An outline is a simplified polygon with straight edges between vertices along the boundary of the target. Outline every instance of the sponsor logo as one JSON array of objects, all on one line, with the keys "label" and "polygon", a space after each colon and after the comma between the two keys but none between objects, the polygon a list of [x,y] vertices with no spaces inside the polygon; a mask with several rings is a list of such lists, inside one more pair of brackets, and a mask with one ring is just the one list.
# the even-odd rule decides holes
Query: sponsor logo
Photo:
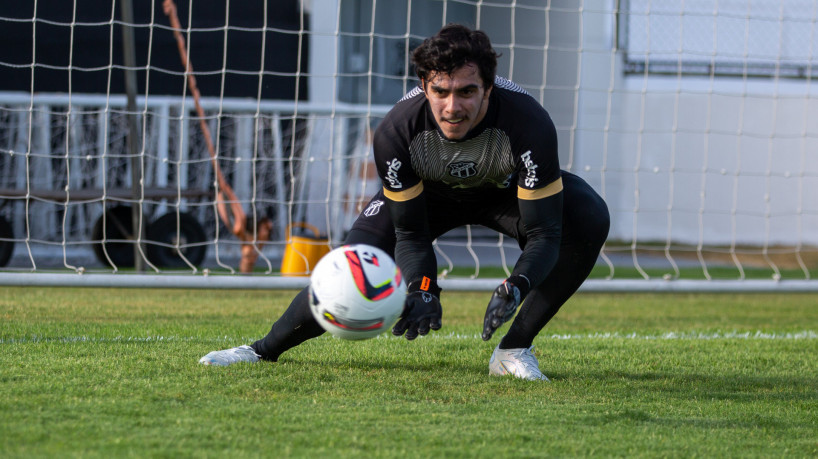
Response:
[{"label": "sponsor logo", "polygon": [[448,164],[449,174],[454,177],[458,178],[463,179],[476,175],[476,166],[475,162],[465,161]]},{"label": "sponsor logo", "polygon": [[377,200],[371,202],[367,208],[363,211],[363,215],[367,217],[371,217],[378,214],[380,210],[384,203],[385,202],[381,200]]},{"label": "sponsor logo", "polygon": [[398,171],[403,164],[397,159],[393,159],[392,161],[387,161],[388,170],[386,178],[392,188],[396,188],[397,189],[402,188],[402,183],[398,179]]},{"label": "sponsor logo", "polygon": [[524,182],[526,187],[532,188],[535,187],[538,181],[536,174],[536,170],[538,166],[535,164],[531,158],[531,150],[525,152],[521,157],[527,170],[526,176]]}]

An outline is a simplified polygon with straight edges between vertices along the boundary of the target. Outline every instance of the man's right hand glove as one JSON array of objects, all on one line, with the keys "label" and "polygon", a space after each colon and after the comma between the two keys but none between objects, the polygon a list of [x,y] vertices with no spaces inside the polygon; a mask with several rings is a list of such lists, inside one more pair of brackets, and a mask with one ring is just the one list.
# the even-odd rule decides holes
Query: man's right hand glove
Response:
[{"label": "man's right hand glove", "polygon": [[426,291],[422,291],[418,290],[410,293],[406,297],[404,309],[400,319],[393,327],[392,333],[397,336],[405,335],[406,340],[413,340],[419,335],[424,335],[428,334],[430,330],[438,330],[441,328],[442,310],[439,298],[435,295]]}]

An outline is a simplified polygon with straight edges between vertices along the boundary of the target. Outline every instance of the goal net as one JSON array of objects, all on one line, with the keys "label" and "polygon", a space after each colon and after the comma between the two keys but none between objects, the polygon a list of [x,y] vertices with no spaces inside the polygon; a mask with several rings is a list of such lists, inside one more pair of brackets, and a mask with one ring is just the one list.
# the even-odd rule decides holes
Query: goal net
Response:
[{"label": "goal net", "polygon": [[[0,215],[0,277],[4,283],[259,287],[299,287],[323,252],[342,243],[347,230],[380,185],[371,160],[371,134],[391,105],[417,84],[408,58],[412,49],[446,23],[459,22],[487,31],[500,55],[498,73],[518,83],[545,106],[557,125],[562,167],[585,178],[605,199],[611,212],[611,234],[585,289],[818,289],[818,88],[812,83],[818,72],[818,2],[811,0],[706,0],[667,2],[644,0],[527,1],[411,0],[226,0],[222,2],[99,0],[42,0],[0,5]],[[435,240],[443,288],[492,288],[509,273],[520,252],[515,240],[472,225]]]}]

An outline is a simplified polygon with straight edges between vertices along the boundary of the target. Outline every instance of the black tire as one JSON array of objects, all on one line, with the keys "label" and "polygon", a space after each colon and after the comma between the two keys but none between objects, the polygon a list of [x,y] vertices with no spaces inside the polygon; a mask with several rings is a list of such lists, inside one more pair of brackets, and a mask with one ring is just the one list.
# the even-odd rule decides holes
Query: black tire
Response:
[{"label": "black tire", "polygon": [[[207,238],[203,228],[195,218],[186,213],[179,213],[171,212],[162,216],[148,226],[147,233],[148,244],[147,249],[147,254],[149,261],[159,267],[174,268],[184,268],[188,267],[182,256],[194,265],[200,265],[205,258],[207,247],[204,243]],[[176,250],[177,240],[181,250]]]},{"label": "black tire", "polygon": [[0,267],[3,267],[7,265],[13,253],[15,243],[14,239],[12,226],[4,217],[0,216]]},{"label": "black tire", "polygon": [[[133,267],[135,263],[134,252],[134,245],[132,233],[132,211],[130,206],[120,205],[111,208],[98,218],[92,230],[93,248],[95,255],[100,262],[107,265],[113,263],[114,267]],[[103,235],[106,242],[103,244]],[[117,242],[108,242],[113,240]]]}]

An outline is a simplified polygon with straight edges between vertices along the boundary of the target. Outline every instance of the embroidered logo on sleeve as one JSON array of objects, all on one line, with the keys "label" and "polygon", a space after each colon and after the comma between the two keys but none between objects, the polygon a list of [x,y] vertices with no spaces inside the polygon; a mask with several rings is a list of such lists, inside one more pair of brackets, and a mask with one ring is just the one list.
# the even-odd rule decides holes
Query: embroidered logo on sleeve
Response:
[{"label": "embroidered logo on sleeve", "polygon": [[527,171],[524,182],[526,187],[534,188],[539,180],[538,179],[536,173],[537,166],[531,158],[531,151],[529,150],[522,155],[521,158],[524,162]]},{"label": "embroidered logo on sleeve", "polygon": [[368,207],[364,210],[363,215],[367,217],[371,217],[378,214],[380,210],[384,203],[384,201],[380,200],[375,200],[370,203]]},{"label": "embroidered logo on sleeve", "polygon": [[398,178],[398,171],[403,164],[397,159],[393,159],[392,161],[387,161],[388,170],[386,178],[392,188],[398,189],[402,188],[402,184]]}]

